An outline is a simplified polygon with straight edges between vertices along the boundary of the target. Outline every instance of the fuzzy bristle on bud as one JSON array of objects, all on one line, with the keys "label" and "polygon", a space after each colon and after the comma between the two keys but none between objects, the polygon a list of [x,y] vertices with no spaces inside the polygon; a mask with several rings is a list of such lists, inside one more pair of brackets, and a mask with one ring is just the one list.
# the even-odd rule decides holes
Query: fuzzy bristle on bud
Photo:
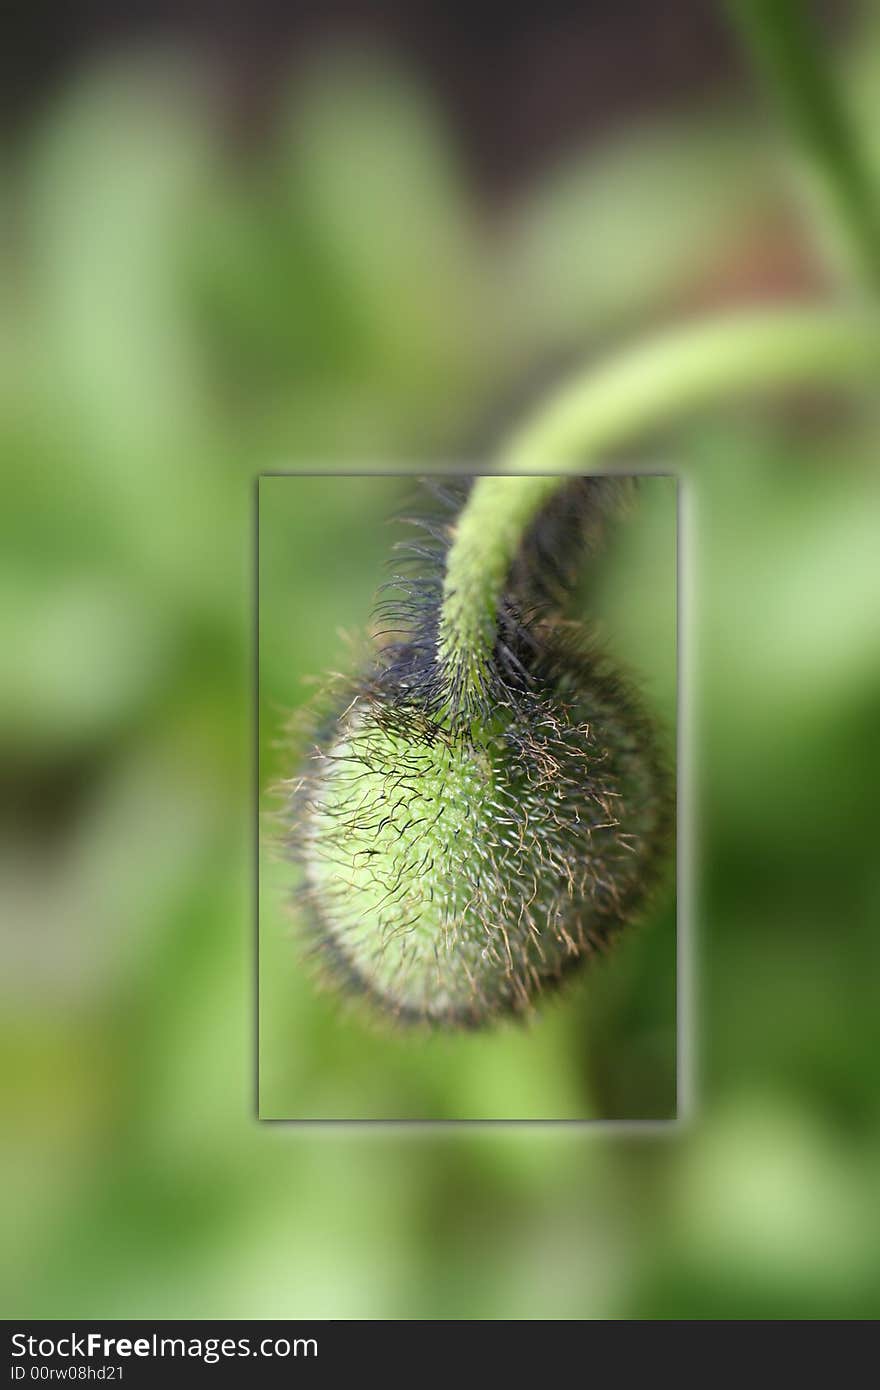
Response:
[{"label": "fuzzy bristle on bud", "polygon": [[517,623],[518,680],[499,670],[494,702],[465,726],[413,697],[408,668],[418,663],[418,646],[397,649],[393,661],[360,685],[315,750],[294,807],[296,854],[304,870],[307,910],[326,976],[349,994],[359,994],[399,1021],[475,1028],[503,1015],[527,1013],[539,996],[606,943],[636,911],[653,882],[669,825],[669,788],[647,719],[633,696],[598,658],[561,639],[552,624],[538,621],[527,632]]}]

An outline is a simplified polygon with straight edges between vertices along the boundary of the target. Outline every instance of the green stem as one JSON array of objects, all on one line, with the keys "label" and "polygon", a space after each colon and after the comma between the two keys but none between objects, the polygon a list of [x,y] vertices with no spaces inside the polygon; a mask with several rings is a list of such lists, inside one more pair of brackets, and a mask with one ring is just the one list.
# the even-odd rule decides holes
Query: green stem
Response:
[{"label": "green stem", "polygon": [[446,677],[453,710],[470,719],[487,690],[500,601],[505,589],[511,565],[532,522],[566,478],[550,476],[478,478],[457,521],[454,540],[447,558],[439,638],[439,658]]},{"label": "green stem", "polygon": [[811,169],[817,174],[864,281],[875,289],[880,288],[880,201],[855,130],[827,65],[826,46],[803,0],[731,0],[729,7],[733,21],[780,102],[783,114]]},{"label": "green stem", "polygon": [[498,463],[507,475],[478,478],[459,518],[447,561],[437,650],[453,711],[469,719],[488,689],[498,612],[513,561],[529,528],[546,503],[574,472],[587,473],[613,450],[701,406],[744,392],[834,385],[880,378],[880,316],[851,310],[798,307],[773,311],[748,312],[675,330],[573,380],[512,436]]},{"label": "green stem", "polygon": [[742,393],[837,385],[860,379],[876,382],[880,365],[880,316],[869,310],[796,306],[770,310],[742,311],[668,331],[605,364],[574,377],[509,439],[500,467],[511,473],[571,468],[706,405]]}]

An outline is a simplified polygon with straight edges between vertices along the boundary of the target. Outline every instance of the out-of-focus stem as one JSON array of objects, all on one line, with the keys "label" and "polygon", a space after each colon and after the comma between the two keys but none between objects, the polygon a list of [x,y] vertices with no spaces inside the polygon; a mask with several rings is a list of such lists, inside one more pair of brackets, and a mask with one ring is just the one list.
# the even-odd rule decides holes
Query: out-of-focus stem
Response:
[{"label": "out-of-focus stem", "polygon": [[735,24],[777,98],[790,131],[813,172],[819,179],[853,260],[864,281],[875,290],[880,290],[880,190],[876,189],[857,134],[829,68],[825,46],[804,0],[730,0],[728,8]]},{"label": "out-of-focus stem", "polygon": [[698,408],[739,394],[880,380],[880,315],[852,310],[796,307],[771,311],[741,313],[673,330],[571,380],[512,435],[498,461],[499,474],[478,478],[459,518],[447,560],[437,654],[447,682],[451,704],[467,716],[487,689],[499,608],[511,567],[524,536],[543,507],[572,474],[593,472],[609,452]]}]

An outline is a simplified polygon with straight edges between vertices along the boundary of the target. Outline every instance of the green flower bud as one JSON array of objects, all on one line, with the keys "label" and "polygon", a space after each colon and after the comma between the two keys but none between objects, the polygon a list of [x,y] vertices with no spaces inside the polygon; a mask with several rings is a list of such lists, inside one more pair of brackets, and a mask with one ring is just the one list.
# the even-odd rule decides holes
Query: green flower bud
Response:
[{"label": "green flower bud", "polygon": [[656,880],[670,828],[670,786],[649,721],[633,694],[596,653],[580,649],[562,626],[541,617],[526,619],[508,603],[500,616],[480,703],[455,711],[436,656],[439,621],[436,600],[421,596],[408,610],[412,630],[408,640],[387,649],[368,678],[346,693],[342,711],[319,740],[293,803],[294,847],[305,877],[304,897],[325,976],[349,994],[361,995],[397,1021],[476,1028],[502,1015],[525,1015],[539,997],[606,944],[636,913]]}]

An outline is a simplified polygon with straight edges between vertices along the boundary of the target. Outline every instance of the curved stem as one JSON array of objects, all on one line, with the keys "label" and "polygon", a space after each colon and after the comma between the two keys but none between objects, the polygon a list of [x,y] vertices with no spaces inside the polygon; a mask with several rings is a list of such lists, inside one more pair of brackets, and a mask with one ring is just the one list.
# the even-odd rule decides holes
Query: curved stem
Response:
[{"label": "curved stem", "polygon": [[703,406],[745,392],[772,392],[783,388],[831,387],[860,379],[877,382],[880,365],[880,316],[867,310],[792,307],[773,310],[741,312],[671,330],[601,366],[578,375],[509,439],[501,465],[508,472],[527,472],[534,469],[571,468]]},{"label": "curved stem", "polygon": [[498,612],[514,557],[535,517],[573,472],[584,473],[612,450],[699,407],[744,391],[770,391],[788,387],[830,386],[880,378],[880,317],[866,312],[797,307],[772,311],[750,312],[674,330],[574,379],[513,434],[499,460],[507,476],[479,477],[458,520],[447,559],[437,652],[453,711],[469,719],[488,689]]}]

